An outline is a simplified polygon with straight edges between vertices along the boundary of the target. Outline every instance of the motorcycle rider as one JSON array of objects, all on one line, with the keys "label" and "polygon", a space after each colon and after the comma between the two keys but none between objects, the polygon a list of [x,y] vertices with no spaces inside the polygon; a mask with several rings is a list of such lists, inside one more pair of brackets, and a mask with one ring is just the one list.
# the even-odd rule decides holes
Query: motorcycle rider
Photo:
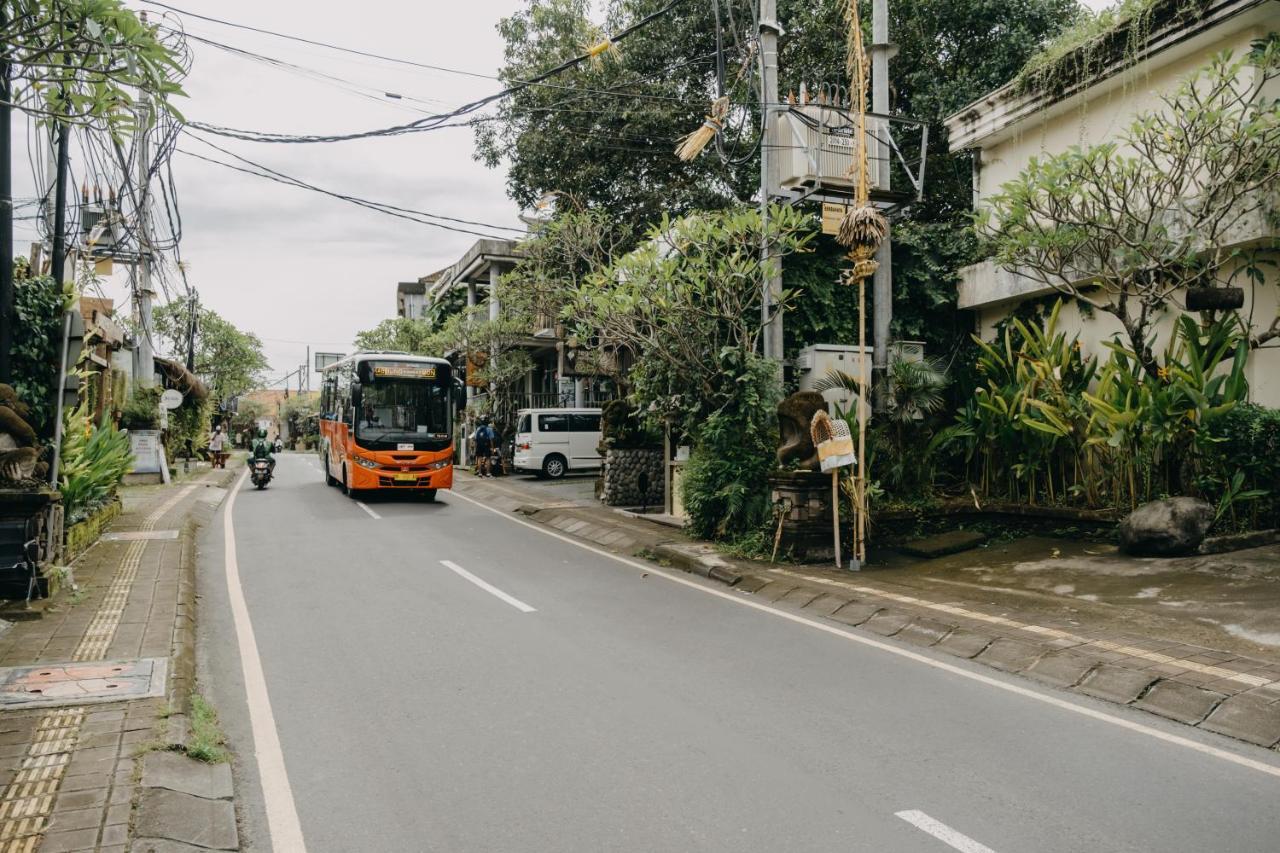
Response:
[{"label": "motorcycle rider", "polygon": [[275,463],[272,444],[267,440],[267,432],[265,428],[259,428],[253,443],[252,452],[250,458],[250,462],[260,459],[264,459],[268,462],[270,474],[273,476]]}]

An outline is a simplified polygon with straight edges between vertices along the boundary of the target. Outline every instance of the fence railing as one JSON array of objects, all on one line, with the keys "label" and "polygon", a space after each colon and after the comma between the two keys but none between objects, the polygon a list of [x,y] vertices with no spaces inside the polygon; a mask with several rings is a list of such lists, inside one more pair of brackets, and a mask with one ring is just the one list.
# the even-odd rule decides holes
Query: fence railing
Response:
[{"label": "fence railing", "polygon": [[[514,395],[515,408],[521,409],[530,408],[573,408],[577,405],[573,391],[559,392],[549,392],[522,393]],[[585,393],[581,403],[581,407],[600,407],[611,398],[606,396],[594,393]],[[478,407],[483,405],[490,395],[488,391],[475,393],[472,398],[472,405]]]}]

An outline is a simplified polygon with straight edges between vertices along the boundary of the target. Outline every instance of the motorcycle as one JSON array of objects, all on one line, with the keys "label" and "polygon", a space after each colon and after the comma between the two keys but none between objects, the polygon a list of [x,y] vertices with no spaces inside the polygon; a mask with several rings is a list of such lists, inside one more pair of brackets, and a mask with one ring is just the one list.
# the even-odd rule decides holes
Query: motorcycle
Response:
[{"label": "motorcycle", "polygon": [[255,459],[250,462],[251,467],[250,472],[250,477],[253,484],[260,490],[264,490],[272,477],[271,466],[270,462],[265,459]]}]

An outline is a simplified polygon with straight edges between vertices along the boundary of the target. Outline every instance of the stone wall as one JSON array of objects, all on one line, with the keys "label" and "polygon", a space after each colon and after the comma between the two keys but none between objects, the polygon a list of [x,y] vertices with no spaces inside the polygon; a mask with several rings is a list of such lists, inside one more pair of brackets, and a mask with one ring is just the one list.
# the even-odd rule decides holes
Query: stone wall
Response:
[{"label": "stone wall", "polygon": [[[664,502],[664,485],[661,450],[645,449],[609,449],[606,454],[603,476],[603,487],[600,498],[607,506],[662,506]],[[647,492],[641,489],[642,474],[647,477]]]}]

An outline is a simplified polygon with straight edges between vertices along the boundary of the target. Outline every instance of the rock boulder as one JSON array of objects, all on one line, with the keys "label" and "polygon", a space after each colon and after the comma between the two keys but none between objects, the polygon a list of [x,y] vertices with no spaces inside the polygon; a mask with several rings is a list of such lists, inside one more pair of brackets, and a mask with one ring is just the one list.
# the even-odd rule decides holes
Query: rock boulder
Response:
[{"label": "rock boulder", "polygon": [[1125,553],[1140,556],[1176,556],[1194,553],[1207,534],[1214,520],[1214,511],[1211,505],[1199,499],[1188,497],[1175,497],[1151,502],[1138,507],[1122,521],[1119,529],[1121,550]]}]

